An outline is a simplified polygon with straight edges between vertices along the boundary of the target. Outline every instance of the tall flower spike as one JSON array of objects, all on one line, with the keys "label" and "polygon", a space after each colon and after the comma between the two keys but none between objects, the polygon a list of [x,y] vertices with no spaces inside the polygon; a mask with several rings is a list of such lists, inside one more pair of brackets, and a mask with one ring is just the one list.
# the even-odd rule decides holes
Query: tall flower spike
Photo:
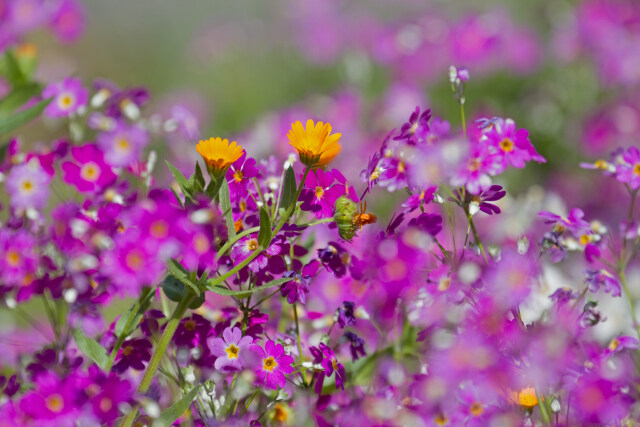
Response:
[{"label": "tall flower spike", "polygon": [[339,133],[331,135],[332,126],[328,123],[319,122],[315,124],[312,120],[308,120],[305,129],[300,121],[293,122],[291,129],[287,135],[289,142],[297,151],[301,162],[308,167],[315,168],[327,166],[340,151],[342,147],[338,143],[341,136]]},{"label": "tall flower spike", "polygon": [[206,140],[202,140],[197,144],[196,149],[203,158],[206,163],[209,174],[216,178],[223,176],[231,165],[243,155],[244,151],[241,145],[234,141],[230,143],[228,139],[224,139],[217,137]]}]

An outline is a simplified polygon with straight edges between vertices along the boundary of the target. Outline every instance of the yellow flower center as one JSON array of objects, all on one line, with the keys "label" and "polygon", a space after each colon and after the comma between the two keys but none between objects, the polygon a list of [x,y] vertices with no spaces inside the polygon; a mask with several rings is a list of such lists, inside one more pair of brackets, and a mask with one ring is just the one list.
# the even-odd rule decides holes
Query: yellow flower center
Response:
[{"label": "yellow flower center", "polygon": [[372,181],[373,181],[379,178],[379,174],[380,175],[377,169],[370,175],[369,180]]},{"label": "yellow flower center", "polygon": [[191,331],[195,330],[196,324],[194,320],[190,319],[186,321],[185,320],[184,327],[187,331]]},{"label": "yellow flower center", "polygon": [[481,164],[480,160],[478,158],[474,158],[470,160],[469,159],[468,168],[472,172],[477,170],[480,168]]},{"label": "yellow flower center", "polygon": [[633,171],[633,173],[639,176],[640,176],[640,163],[636,163],[634,166]]},{"label": "yellow flower center", "polygon": [[579,240],[580,244],[584,246],[588,244],[591,240],[591,236],[584,234],[586,235],[582,235]]},{"label": "yellow flower center", "polygon": [[100,169],[97,164],[93,163],[94,162],[90,162],[83,165],[80,172],[81,177],[86,181],[95,182],[99,177]]},{"label": "yellow flower center", "polygon": [[21,187],[24,193],[28,193],[26,194],[32,193],[35,187],[32,181],[28,180],[26,180],[22,182]]},{"label": "yellow flower center", "polygon": [[156,220],[150,227],[150,233],[153,237],[157,239],[161,239],[167,236],[168,234],[169,229],[168,225],[165,221],[161,220]]},{"label": "yellow flower center", "polygon": [[441,426],[447,425],[449,423],[449,419],[443,414],[437,414],[434,420],[436,424],[436,425]]},{"label": "yellow flower center", "polygon": [[21,258],[20,254],[16,251],[14,250],[10,250],[6,253],[5,257],[7,264],[11,267],[18,267],[20,263],[21,259]]},{"label": "yellow flower center", "polygon": [[599,169],[605,170],[608,169],[608,162],[604,161],[606,160],[598,159],[594,164],[595,167]]},{"label": "yellow flower center", "polygon": [[324,194],[324,190],[323,188],[318,186],[319,187],[316,187],[315,192],[317,199],[321,200]]},{"label": "yellow flower center", "polygon": [[62,109],[67,110],[71,108],[75,103],[75,99],[74,95],[68,92],[65,92],[58,97],[58,106]]},{"label": "yellow flower center", "polygon": [[499,144],[500,148],[505,152],[512,152],[514,148],[514,144],[512,140],[508,138],[504,138]]},{"label": "yellow flower center", "polygon": [[258,250],[259,245],[256,239],[249,239],[247,243],[247,248],[251,251],[255,251],[257,248]]},{"label": "yellow flower center", "polygon": [[121,152],[124,153],[128,153],[130,150],[130,144],[128,140],[124,138],[118,138],[116,142],[116,149]]},{"label": "yellow flower center", "polygon": [[277,366],[278,365],[273,356],[270,356],[270,357],[263,359],[263,370],[268,370],[269,372],[273,372],[273,371]]},{"label": "yellow flower center", "polygon": [[243,174],[241,170],[238,170],[234,172],[233,177],[236,183],[240,183],[241,182],[243,178]]},{"label": "yellow flower center", "polygon": [[238,358],[239,352],[239,348],[232,344],[225,350],[228,355],[229,360],[230,359],[234,359]]},{"label": "yellow flower center", "polygon": [[450,287],[451,283],[451,278],[447,277],[448,278],[444,278],[439,281],[438,288],[439,291],[444,291],[448,289]]},{"label": "yellow flower center", "polygon": [[620,343],[618,339],[619,338],[613,338],[608,347],[610,351],[615,351],[618,347]]},{"label": "yellow flower center", "polygon": [[127,254],[125,258],[125,263],[128,268],[135,271],[139,271],[144,265],[144,258],[142,253],[138,249],[134,249]]},{"label": "yellow flower center", "polygon": [[470,407],[469,412],[476,417],[480,416],[484,411],[484,410],[481,404],[477,402],[474,402]]},{"label": "yellow flower center", "polygon": [[123,350],[123,354],[126,356],[130,356],[134,349],[133,346],[129,345],[127,345]]},{"label": "yellow flower center", "polygon": [[288,417],[288,411],[280,404],[276,404],[274,408],[274,412],[273,419],[276,421],[283,423],[287,421]]},{"label": "yellow flower center", "polygon": [[108,412],[113,406],[112,400],[106,397],[104,397],[100,400],[99,405],[99,407],[102,412]]},{"label": "yellow flower center", "polygon": [[64,402],[63,397],[59,394],[52,394],[45,399],[45,404],[46,406],[51,412],[58,413],[62,411],[64,407]]}]

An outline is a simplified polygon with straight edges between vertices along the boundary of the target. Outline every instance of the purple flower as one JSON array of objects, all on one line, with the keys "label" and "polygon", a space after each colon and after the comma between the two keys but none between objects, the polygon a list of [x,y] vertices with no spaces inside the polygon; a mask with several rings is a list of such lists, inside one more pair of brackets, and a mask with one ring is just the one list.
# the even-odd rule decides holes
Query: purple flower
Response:
[{"label": "purple flower", "polygon": [[[248,268],[255,273],[267,269],[274,274],[281,273],[285,270],[284,262],[279,255],[288,252],[288,245],[282,235],[277,235],[271,242],[268,248],[249,263]],[[257,239],[257,235],[250,235],[242,238],[235,244],[231,252],[231,256],[234,260],[236,264],[240,263],[251,255],[259,246]]]},{"label": "purple flower", "polygon": [[99,192],[115,182],[116,177],[111,168],[104,160],[104,154],[94,144],[88,144],[80,147],[76,147],[71,150],[71,155],[74,161],[68,161],[63,163],[61,167],[64,173],[63,177],[64,181],[75,186],[77,190],[83,193],[92,193]]},{"label": "purple flower", "polygon": [[30,418],[32,422],[46,422],[50,425],[54,425],[64,427],[69,426],[73,426],[79,415],[79,409],[76,403],[76,395],[78,391],[72,381],[58,378],[55,374],[47,373],[48,374],[37,377],[34,389],[22,396],[19,405],[22,412]]},{"label": "purple flower", "polygon": [[468,159],[464,164],[460,171],[452,178],[451,183],[454,186],[459,187],[464,185],[469,193],[474,194],[478,194],[489,189],[492,183],[490,175],[495,175],[500,172],[500,166],[496,161],[495,156],[492,155],[485,144],[479,143],[473,143],[471,149]]},{"label": "purple flower", "polygon": [[43,112],[50,117],[65,117],[77,111],[81,108],[86,107],[89,93],[87,89],[83,87],[80,79],[70,77],[60,82],[49,84],[43,91],[42,95],[45,99],[53,97],[52,101]]},{"label": "purple flower", "polygon": [[639,342],[637,338],[626,336],[621,336],[619,337],[614,337],[610,342],[608,346],[603,355],[605,357],[609,357],[614,354],[622,351],[625,349],[638,349],[639,345]]},{"label": "purple flower", "polygon": [[602,286],[605,292],[610,293],[613,297],[617,297],[621,295],[621,291],[620,284],[616,278],[610,273],[604,269],[596,270],[586,269],[586,275],[585,282],[589,287],[589,291],[593,293],[597,292],[600,288]]},{"label": "purple flower", "polygon": [[343,305],[339,309],[338,322],[343,329],[347,326],[354,326],[356,323],[356,321],[354,313],[355,303],[350,301],[343,301]]},{"label": "purple flower", "polygon": [[62,41],[67,42],[73,41],[80,36],[84,29],[85,24],[84,12],[82,4],[77,0],[60,0],[57,10],[53,14],[50,24],[54,32]]},{"label": "purple flower", "polygon": [[256,160],[252,158],[247,158],[245,151],[240,158],[230,166],[226,173],[226,177],[229,184],[230,195],[232,199],[239,199],[248,195],[247,186],[251,179],[258,175],[258,169],[256,166]]},{"label": "purple flower", "polygon": [[298,301],[302,304],[306,304],[306,295],[310,290],[309,286],[313,278],[317,271],[319,264],[317,260],[315,260],[303,267],[302,274],[294,271],[288,271],[283,274],[282,277],[292,277],[292,280],[283,284],[280,289],[282,296],[287,298],[288,303],[292,304]]},{"label": "purple flower", "polygon": [[424,207],[424,206],[432,201],[436,192],[438,188],[437,186],[431,186],[423,190],[410,196],[402,205],[405,209],[405,213],[409,213],[414,211],[415,209]]},{"label": "purple flower", "polygon": [[336,242],[329,242],[327,247],[317,250],[318,257],[323,266],[333,272],[335,276],[339,278],[344,276],[348,270],[352,277],[357,280],[362,279],[363,275],[361,261],[356,257],[351,254]]},{"label": "purple flower", "polygon": [[124,341],[121,348],[116,357],[116,360],[112,370],[117,373],[122,373],[129,368],[140,371],[145,370],[145,364],[143,363],[150,361],[151,355],[152,343],[146,338],[135,338]]},{"label": "purple flower", "polygon": [[212,332],[211,323],[201,315],[193,313],[190,317],[182,319],[177,329],[173,341],[178,346],[185,346],[191,348],[196,348],[202,344],[206,343],[207,338]]},{"label": "purple flower", "polygon": [[0,229],[0,281],[5,285],[22,286],[29,285],[35,278],[39,262],[38,256],[36,251],[37,243],[36,238],[26,231],[22,230],[14,232],[4,229]]},{"label": "purple flower", "polygon": [[335,178],[331,171],[325,172],[319,169],[308,175],[305,182],[305,188],[302,192],[300,198],[302,202],[301,209],[307,211],[312,211],[317,218],[327,218],[332,216],[334,212],[335,201],[345,193],[345,187],[339,184],[333,185]]},{"label": "purple flower", "polygon": [[442,229],[442,218],[439,214],[435,214],[424,213],[419,216],[413,219],[409,222],[409,226],[415,227],[431,235],[432,236],[436,236]]},{"label": "purple flower", "polygon": [[314,390],[320,396],[322,392],[322,388],[325,377],[331,377],[335,371],[335,380],[336,388],[344,389],[344,382],[346,378],[346,371],[343,365],[337,361],[335,354],[332,349],[327,346],[323,343],[320,343],[319,347],[310,347],[310,350],[314,358],[313,362],[322,366],[323,370],[317,370],[314,374],[315,385]]},{"label": "purple flower", "polygon": [[137,161],[143,149],[149,142],[149,135],[145,130],[135,125],[130,126],[120,122],[113,131],[99,133],[97,137],[97,144],[104,153],[104,160],[110,165],[116,167],[126,167]]},{"label": "purple flower", "polygon": [[415,110],[411,115],[408,122],[402,125],[399,135],[392,138],[396,141],[406,141],[407,144],[412,145],[416,145],[426,141],[426,136],[429,131],[429,126],[428,122],[431,116],[431,110],[427,109],[420,115],[420,107],[416,106]]},{"label": "purple flower", "polygon": [[237,371],[241,369],[248,355],[249,349],[254,339],[249,336],[242,337],[242,331],[237,327],[232,328],[228,327],[223,332],[223,338],[208,337],[207,344],[212,354],[217,357],[214,365],[215,369],[223,371]]},{"label": "purple flower", "polygon": [[107,376],[94,366],[89,368],[90,379],[90,383],[85,386],[83,390],[92,409],[94,415],[100,423],[110,425],[120,416],[120,404],[131,401],[133,396],[133,388],[130,382],[113,373]]},{"label": "purple flower", "polygon": [[477,195],[467,194],[464,201],[460,200],[462,199],[460,192],[457,190],[453,191],[457,199],[449,199],[457,202],[460,201],[468,205],[469,213],[474,216],[479,210],[489,215],[497,214],[501,213],[500,208],[492,203],[487,203],[502,199],[506,194],[502,186],[498,185],[492,185],[488,190],[484,191]]},{"label": "purple flower", "polygon": [[526,161],[535,160],[539,162],[545,162],[546,160],[538,154],[529,139],[529,132],[525,129],[516,129],[515,122],[511,119],[498,119],[494,123],[484,135],[483,141],[489,144],[493,152],[497,153],[497,158],[502,171],[510,165],[516,168],[524,168]]},{"label": "purple flower", "polygon": [[567,230],[577,235],[581,235],[585,231],[590,230],[590,224],[582,219],[584,216],[584,212],[578,208],[573,208],[567,217],[560,216],[547,211],[542,211],[538,213],[538,217],[542,219],[547,224],[553,224],[553,230],[560,234]]},{"label": "purple flower", "polygon": [[257,379],[260,384],[275,390],[284,387],[286,383],[285,375],[294,372],[294,368],[290,365],[295,361],[292,357],[284,354],[284,347],[280,344],[270,340],[265,343],[264,349],[260,346],[255,344],[251,346],[251,350],[260,357],[259,365],[256,369]]},{"label": "purple flower", "polygon": [[640,188],[640,150],[636,147],[631,146],[622,155],[623,162],[617,168],[616,179],[621,182],[628,184],[631,189],[635,190]]},{"label": "purple flower", "polygon": [[11,197],[10,201],[12,209],[29,209],[27,208],[41,209],[45,207],[48,202],[50,177],[43,169],[37,159],[24,164],[13,167],[6,180],[6,189]]},{"label": "purple flower", "polygon": [[362,357],[366,356],[366,351],[364,347],[365,341],[360,337],[356,334],[350,331],[345,331],[344,336],[350,344],[350,350],[353,362]]}]

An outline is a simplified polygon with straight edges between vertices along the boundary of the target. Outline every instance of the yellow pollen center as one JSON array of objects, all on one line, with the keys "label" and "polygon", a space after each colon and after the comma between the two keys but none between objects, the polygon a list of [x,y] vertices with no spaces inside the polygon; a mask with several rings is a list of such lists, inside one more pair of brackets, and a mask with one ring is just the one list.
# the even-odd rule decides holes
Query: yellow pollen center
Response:
[{"label": "yellow pollen center", "polygon": [[619,345],[620,342],[619,342],[618,338],[614,338],[610,343],[608,347],[610,351],[615,351]]},{"label": "yellow pollen center", "polygon": [[240,209],[241,213],[242,212],[246,211],[247,207],[247,204],[245,200],[242,200],[239,205]]},{"label": "yellow pollen center", "polygon": [[479,169],[481,165],[481,163],[479,159],[478,158],[474,158],[470,160],[468,164],[468,169],[471,171],[475,171]]},{"label": "yellow pollen center", "polygon": [[58,413],[62,411],[64,407],[64,401],[61,395],[59,394],[52,394],[45,399],[45,404],[46,406],[51,412]]},{"label": "yellow pollen center", "polygon": [[512,152],[514,148],[514,144],[512,140],[508,138],[504,138],[499,144],[500,148],[505,152]]},{"label": "yellow pollen center", "polygon": [[66,110],[67,109],[71,108],[73,105],[75,100],[73,95],[69,93],[63,93],[58,99],[58,103],[59,107]]},{"label": "yellow pollen center", "polygon": [[378,170],[376,170],[370,175],[369,180],[371,181],[375,180],[379,178],[379,174]]},{"label": "yellow pollen center", "polygon": [[243,174],[241,170],[238,170],[234,172],[233,177],[236,183],[240,183],[241,182],[243,178]]},{"label": "yellow pollen center", "polygon": [[441,426],[447,425],[449,423],[449,419],[443,414],[436,415],[434,422],[435,420],[436,425]]},{"label": "yellow pollen center", "polygon": [[158,220],[153,223],[150,228],[150,234],[155,238],[160,239],[166,237],[168,234],[168,226],[166,222],[161,220]]},{"label": "yellow pollen center", "polygon": [[142,254],[139,250],[134,249],[127,254],[125,260],[126,266],[135,271],[139,271],[143,267],[144,263],[144,258]]},{"label": "yellow pollen center", "polygon": [[418,127],[418,122],[414,123],[409,129],[409,133],[411,134],[414,134],[416,131]]},{"label": "yellow pollen center", "polygon": [[470,413],[476,417],[480,416],[484,411],[484,410],[481,404],[477,402],[474,402],[470,407]]},{"label": "yellow pollen center", "polygon": [[18,267],[20,263],[21,259],[20,254],[13,250],[11,250],[6,253],[5,257],[7,264],[11,267]]},{"label": "yellow pollen center", "polygon": [[123,350],[123,354],[126,356],[130,356],[134,349],[133,346],[129,345],[127,345]]},{"label": "yellow pollen center", "polygon": [[585,245],[586,245],[591,241],[591,237],[590,236],[585,234],[586,235],[582,235],[579,240],[580,244],[584,246]]},{"label": "yellow pollen center", "polygon": [[277,363],[274,358],[271,355],[270,357],[263,359],[263,370],[268,370],[269,372],[273,372],[273,370],[277,367]]},{"label": "yellow pollen center", "polygon": [[316,186],[315,192],[317,199],[322,199],[322,198],[324,194],[324,190],[323,188],[318,186],[317,188]]},{"label": "yellow pollen center", "polygon": [[27,193],[31,193],[34,188],[34,186],[33,182],[29,180],[25,180],[22,184],[22,190]]},{"label": "yellow pollen center", "polygon": [[451,283],[451,278],[447,277],[447,278],[442,279],[439,281],[438,288],[439,291],[444,291],[448,289],[450,287]]},{"label": "yellow pollen center", "polygon": [[195,330],[196,325],[194,320],[190,319],[190,320],[185,321],[184,326],[186,330],[191,331]]},{"label": "yellow pollen center", "polygon": [[636,163],[634,166],[633,171],[636,175],[640,176],[640,163]]},{"label": "yellow pollen center", "polygon": [[87,181],[93,182],[97,180],[99,176],[100,168],[94,163],[90,162],[83,165],[81,169],[80,174],[83,179]]},{"label": "yellow pollen center", "polygon": [[608,163],[604,160],[600,160],[602,159],[598,160],[594,163],[594,166],[599,169],[606,170],[608,167]]},{"label": "yellow pollen center", "polygon": [[249,250],[254,251],[257,249],[258,249],[259,245],[256,239],[250,239],[247,243],[247,247]]},{"label": "yellow pollen center", "polygon": [[128,140],[124,138],[119,138],[116,142],[116,147],[119,151],[126,152],[130,151],[130,144]]},{"label": "yellow pollen center", "polygon": [[404,173],[405,169],[405,164],[403,162],[399,162],[398,165],[398,172],[400,173]]},{"label": "yellow pollen center", "polygon": [[106,397],[104,397],[100,400],[99,405],[99,407],[102,412],[108,412],[113,406],[112,400]]},{"label": "yellow pollen center", "polygon": [[239,348],[232,344],[225,350],[228,355],[229,360],[230,359],[234,359],[238,358],[239,352]]},{"label": "yellow pollen center", "polygon": [[274,413],[273,417],[275,421],[282,422],[286,422],[288,418],[288,414],[287,412],[281,404],[276,404],[274,408]]}]

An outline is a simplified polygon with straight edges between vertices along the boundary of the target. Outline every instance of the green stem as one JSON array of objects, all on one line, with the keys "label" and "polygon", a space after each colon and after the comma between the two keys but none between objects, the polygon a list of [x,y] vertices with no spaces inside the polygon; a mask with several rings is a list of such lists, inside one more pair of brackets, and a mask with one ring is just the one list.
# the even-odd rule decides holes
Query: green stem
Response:
[{"label": "green stem", "polygon": [[281,221],[278,225],[274,230],[272,234],[274,236],[277,234],[291,216],[295,210],[300,195],[309,172],[310,172],[311,168],[306,168],[303,174],[303,176],[294,198],[294,201],[288,209]]},{"label": "green stem", "polygon": [[625,274],[624,269],[620,269],[619,272],[620,280],[627,299],[629,303],[633,324],[635,330],[638,338],[640,341],[640,326],[638,325],[636,313],[635,306],[633,299],[630,293]]},{"label": "green stem", "polygon": [[209,280],[209,286],[212,287],[218,285],[227,279],[235,274],[247,265],[252,261],[262,252],[263,248],[259,248],[252,252],[247,258],[223,275],[215,279]]},{"label": "green stem", "polygon": [[[190,288],[186,288],[186,293],[183,298],[177,306],[172,316],[166,325],[163,333],[148,365],[144,373],[141,381],[136,390],[136,393],[143,394],[148,390],[168,346],[172,339],[179,324],[191,301],[195,295]],[[121,427],[130,427],[136,419],[138,412],[138,407],[134,407],[122,422]]]},{"label": "green stem", "polygon": [[481,241],[478,234],[476,227],[470,214],[467,214],[468,220],[474,236],[476,243],[479,248],[481,252],[485,262],[488,264],[488,259],[485,250]]},{"label": "green stem", "polygon": [[464,102],[460,102],[461,117],[463,133],[463,134],[466,139],[467,134],[466,127],[466,120],[464,106]]},{"label": "green stem", "polygon": [[260,389],[258,388],[256,388],[250,397],[243,410],[240,416],[243,416],[247,411]]},{"label": "green stem", "polygon": [[284,180],[287,169],[283,168],[279,183],[277,197],[277,201],[272,206],[272,214],[271,216],[272,220],[275,220],[279,209],[282,197]]},{"label": "green stem", "polygon": [[[303,362],[303,355],[301,341],[301,337],[299,323],[297,308],[297,303],[294,302],[293,306],[293,310],[295,322],[296,330],[297,343],[299,354],[299,363],[302,364]],[[302,379],[306,386],[306,375],[303,373],[301,373]]]}]

